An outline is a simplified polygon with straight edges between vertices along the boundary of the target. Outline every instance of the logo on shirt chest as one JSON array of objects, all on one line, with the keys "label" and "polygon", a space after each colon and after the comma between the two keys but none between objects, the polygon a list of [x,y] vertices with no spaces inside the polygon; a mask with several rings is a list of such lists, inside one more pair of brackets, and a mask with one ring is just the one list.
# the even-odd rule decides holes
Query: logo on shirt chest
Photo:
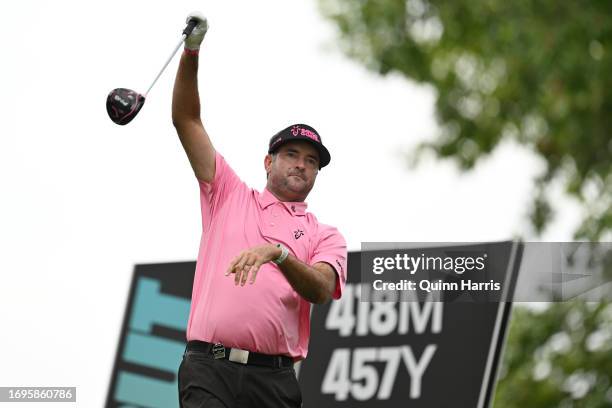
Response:
[{"label": "logo on shirt chest", "polygon": [[300,229],[296,229],[298,230],[293,231],[294,234],[294,238],[297,240],[304,235],[304,231]]}]

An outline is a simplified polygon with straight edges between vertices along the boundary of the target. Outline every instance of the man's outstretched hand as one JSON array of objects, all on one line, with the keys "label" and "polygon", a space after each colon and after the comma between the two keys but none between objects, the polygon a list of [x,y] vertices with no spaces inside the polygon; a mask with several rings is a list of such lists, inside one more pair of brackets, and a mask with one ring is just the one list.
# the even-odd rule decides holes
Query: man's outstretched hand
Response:
[{"label": "man's outstretched hand", "polygon": [[249,281],[250,285],[254,283],[259,269],[263,264],[277,259],[283,251],[272,244],[262,244],[243,251],[231,261],[229,266],[225,273],[225,277],[233,273],[235,274],[235,285],[244,285],[250,275],[251,277]]},{"label": "man's outstretched hand", "polygon": [[187,24],[192,20],[196,20],[198,23],[193,30],[190,35],[186,38],[185,43],[185,48],[190,50],[195,51],[199,50],[201,44],[208,29],[208,23],[206,17],[202,13],[196,12],[190,13],[186,19]]}]

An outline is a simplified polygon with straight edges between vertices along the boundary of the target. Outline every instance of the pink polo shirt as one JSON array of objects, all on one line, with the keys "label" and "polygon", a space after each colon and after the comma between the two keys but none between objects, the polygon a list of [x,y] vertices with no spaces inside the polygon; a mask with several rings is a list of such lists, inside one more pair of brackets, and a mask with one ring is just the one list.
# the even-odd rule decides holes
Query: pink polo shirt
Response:
[{"label": "pink polo shirt", "polygon": [[345,240],[336,228],[319,223],[313,214],[306,212],[307,203],[301,202],[282,202],[266,189],[261,193],[248,187],[236,174],[220,154],[216,153],[216,169],[214,179],[210,184],[199,180],[203,230],[195,273],[187,335],[187,340],[200,340],[272,355],[288,355],[298,360],[306,357],[310,332],[310,303],[301,297],[290,285],[278,267],[270,262],[261,266],[254,284],[235,286],[233,275],[224,276],[231,260],[243,250],[265,243],[282,243],[297,258],[309,265],[324,261],[331,265],[339,276],[333,298],[340,298],[346,279],[347,250]]}]

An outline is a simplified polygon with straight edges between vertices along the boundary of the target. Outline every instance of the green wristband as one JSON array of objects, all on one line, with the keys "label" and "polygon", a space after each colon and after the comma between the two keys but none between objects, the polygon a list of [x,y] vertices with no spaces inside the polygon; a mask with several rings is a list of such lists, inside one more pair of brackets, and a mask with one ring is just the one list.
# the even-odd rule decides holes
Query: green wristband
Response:
[{"label": "green wristband", "polygon": [[274,260],[271,261],[277,265],[279,265],[288,257],[289,251],[285,246],[279,243],[277,243],[276,246],[278,248],[282,251],[280,256]]}]

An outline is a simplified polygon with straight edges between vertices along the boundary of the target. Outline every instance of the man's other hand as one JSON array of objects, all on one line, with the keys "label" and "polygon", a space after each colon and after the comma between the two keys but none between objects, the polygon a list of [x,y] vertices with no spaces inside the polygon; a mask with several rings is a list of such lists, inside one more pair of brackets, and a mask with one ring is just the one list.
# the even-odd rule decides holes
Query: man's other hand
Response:
[{"label": "man's other hand", "polygon": [[234,272],[235,285],[244,285],[250,275],[249,283],[254,284],[259,269],[263,264],[278,258],[281,255],[282,251],[273,244],[262,244],[243,251],[231,261],[229,266],[224,275],[228,276]]}]

